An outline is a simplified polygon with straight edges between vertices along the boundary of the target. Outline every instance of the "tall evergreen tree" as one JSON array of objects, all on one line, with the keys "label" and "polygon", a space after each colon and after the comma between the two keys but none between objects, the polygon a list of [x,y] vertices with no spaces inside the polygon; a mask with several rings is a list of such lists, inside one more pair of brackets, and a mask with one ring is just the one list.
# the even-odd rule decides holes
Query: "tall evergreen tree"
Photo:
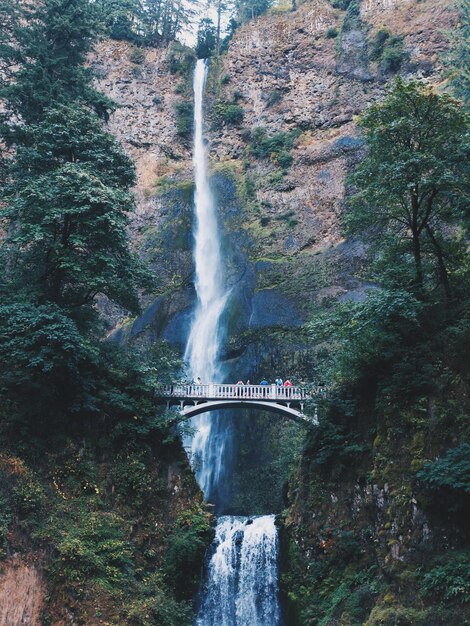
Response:
[{"label": "tall evergreen tree", "polygon": [[239,22],[244,23],[261,15],[267,12],[272,4],[272,0],[240,0],[237,4],[237,19]]},{"label": "tall evergreen tree", "polygon": [[94,108],[99,115],[106,118],[112,106],[111,101],[95,90],[91,85],[92,75],[90,69],[85,67],[86,56],[101,29],[95,5],[88,0],[43,0],[32,5],[26,4],[15,7],[15,0],[5,0],[8,11],[17,15],[7,40],[0,50],[0,58],[5,62],[14,63],[17,67],[13,80],[8,81],[0,90],[0,97],[5,99],[10,110],[15,116],[20,115],[24,123],[34,122],[40,119],[46,109],[55,104],[65,104],[71,102],[81,102]]},{"label": "tall evergreen tree", "polygon": [[[75,414],[81,418],[102,412],[128,419],[144,406],[138,399],[129,376],[118,366],[118,354],[95,340],[100,331],[94,300],[100,293],[129,311],[139,311],[138,289],[148,283],[148,275],[130,249],[127,232],[128,214],[135,207],[130,188],[136,182],[133,164],[113,137],[107,132],[97,112],[109,111],[108,101],[91,87],[91,74],[83,64],[100,27],[93,20],[95,6],[84,0],[45,0],[31,9],[12,13],[12,26],[0,50],[0,56],[6,62],[14,61],[13,76],[3,89],[8,106],[0,131],[9,149],[3,156],[1,217],[6,237],[1,244],[0,253],[4,261],[0,279],[2,302],[0,306],[0,413],[6,423],[22,424],[26,432],[35,427],[43,437],[51,423],[57,424]],[[150,387],[145,374],[129,362],[127,369],[142,381],[141,393],[149,397]],[[110,367],[118,377],[106,374]]]},{"label": "tall evergreen tree", "polygon": [[198,58],[202,59],[210,57],[216,49],[217,39],[216,32],[216,28],[212,20],[208,18],[204,18],[199,22],[197,36],[196,53]]},{"label": "tall evergreen tree", "polygon": [[65,307],[77,307],[90,304],[99,292],[133,312],[138,309],[137,286],[145,277],[129,251],[126,229],[129,211],[133,211],[133,199],[128,188],[135,182],[132,163],[112,137],[104,131],[99,118],[82,107],[62,106],[47,111],[40,123],[26,126],[22,132],[22,144],[18,146],[16,159],[11,167],[11,179],[5,191],[7,206],[6,214],[11,224],[10,235],[5,245],[5,250],[9,256],[15,283],[42,302],[50,301]]}]

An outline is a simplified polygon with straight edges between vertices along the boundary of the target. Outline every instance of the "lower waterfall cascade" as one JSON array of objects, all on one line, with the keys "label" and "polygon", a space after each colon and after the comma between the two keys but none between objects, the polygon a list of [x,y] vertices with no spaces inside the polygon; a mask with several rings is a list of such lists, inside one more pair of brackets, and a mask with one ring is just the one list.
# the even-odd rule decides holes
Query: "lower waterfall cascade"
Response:
[{"label": "lower waterfall cascade", "polygon": [[276,626],[280,620],[280,610],[278,598],[278,540],[274,515],[251,517],[223,516],[218,519],[214,544],[214,553],[210,561],[207,586],[204,590],[196,626]]},{"label": "lower waterfall cascade", "polygon": [[[281,619],[278,588],[278,538],[274,515],[248,517],[224,515],[218,518],[212,556],[208,564],[208,575],[201,591],[196,626],[279,626]],[[210,189],[206,151],[203,135],[203,95],[207,72],[206,61],[199,59],[194,72],[194,145],[195,197],[194,206],[195,218],[194,243],[195,283],[197,302],[185,352],[185,359],[189,364],[190,374],[195,380],[201,377],[203,382],[214,382],[221,373],[219,358],[221,338],[221,319],[229,294],[224,285],[223,260],[218,229],[216,209]],[[217,512],[224,504],[224,487],[233,456],[231,424],[221,416],[202,414],[191,421],[196,434],[184,444],[191,449],[191,456],[197,479],[207,501],[215,505]]]}]

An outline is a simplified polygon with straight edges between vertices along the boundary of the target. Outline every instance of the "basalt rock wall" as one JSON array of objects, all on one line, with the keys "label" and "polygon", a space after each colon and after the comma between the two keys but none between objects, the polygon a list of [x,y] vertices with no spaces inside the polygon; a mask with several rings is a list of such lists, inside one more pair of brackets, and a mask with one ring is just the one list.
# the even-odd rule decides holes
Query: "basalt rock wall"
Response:
[{"label": "basalt rock wall", "polygon": [[[306,352],[289,338],[289,330],[298,329],[325,298],[362,298],[368,286],[356,276],[365,259],[362,242],[346,241],[341,230],[340,215],[347,207],[347,175],[361,156],[363,147],[354,118],[371,103],[383,97],[387,84],[396,74],[437,83],[442,81],[442,54],[448,46],[444,32],[456,24],[456,14],[444,0],[391,0],[352,2],[346,12],[325,0],[309,0],[294,11],[281,12],[255,19],[238,30],[219,64],[212,63],[206,98],[207,137],[227,265],[227,283],[233,288],[227,313],[227,336],[223,354],[229,375],[255,378],[263,373],[272,375],[278,364],[279,344],[272,351],[268,329],[287,333],[280,361],[300,378],[304,373],[299,365]],[[144,297],[145,314],[137,320],[122,319],[118,311],[109,312],[119,339],[127,336],[148,342],[162,337],[183,348],[194,300],[191,251],[192,201],[191,127],[182,130],[181,110],[191,106],[191,51],[177,45],[165,50],[140,50],[124,42],[106,41],[100,44],[90,62],[97,76],[97,86],[119,105],[109,125],[136,162],[138,179],[136,190],[137,210],[130,223],[134,245],[154,268],[159,278],[159,292]],[[397,67],[389,69],[370,52],[376,33],[382,28],[403,39],[403,55]],[[271,150],[257,151],[256,132],[279,141]],[[226,110],[232,105],[242,110],[243,119],[232,120]]]}]

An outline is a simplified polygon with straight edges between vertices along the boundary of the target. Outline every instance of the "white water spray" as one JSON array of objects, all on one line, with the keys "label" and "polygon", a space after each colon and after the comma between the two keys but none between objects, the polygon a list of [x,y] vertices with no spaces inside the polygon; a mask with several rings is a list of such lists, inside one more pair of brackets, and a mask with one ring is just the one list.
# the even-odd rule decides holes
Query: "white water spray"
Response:
[{"label": "white water spray", "polygon": [[221,517],[218,522],[215,540],[216,546],[214,554],[210,562],[208,583],[195,626],[278,626],[280,619],[280,611],[278,597],[278,567],[277,560],[278,546],[277,532],[274,521],[274,515],[250,518],[244,517]]},{"label": "white water spray", "polygon": [[[220,319],[224,309],[228,295],[224,288],[224,275],[216,212],[209,184],[207,169],[207,158],[203,134],[203,96],[207,70],[204,60],[198,60],[194,75],[194,141],[193,164],[195,172],[195,197],[194,202],[196,223],[194,233],[195,286],[197,297],[197,304],[184,356],[189,365],[192,379],[201,378],[203,383],[219,381],[221,375],[218,359],[220,347]],[[223,471],[222,460],[224,456],[225,436],[214,427],[215,417],[204,414],[192,420],[192,425],[196,431],[191,443],[191,456],[196,467],[196,476],[206,498],[210,499]]]}]

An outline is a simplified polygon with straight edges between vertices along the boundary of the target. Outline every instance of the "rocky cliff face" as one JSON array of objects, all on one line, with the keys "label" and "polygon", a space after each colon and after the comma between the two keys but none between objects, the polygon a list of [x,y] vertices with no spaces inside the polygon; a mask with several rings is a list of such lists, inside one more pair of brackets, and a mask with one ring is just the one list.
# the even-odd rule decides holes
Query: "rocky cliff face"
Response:
[{"label": "rocky cliff face", "polygon": [[[264,328],[298,326],[307,316],[312,304],[326,297],[360,298],[365,286],[354,276],[364,260],[361,243],[344,240],[338,219],[347,202],[346,176],[360,155],[362,145],[354,119],[369,103],[381,98],[394,72],[370,52],[378,30],[385,29],[403,39],[403,53],[398,65],[400,74],[439,83],[442,79],[441,54],[446,48],[445,30],[455,25],[456,17],[445,0],[351,2],[347,11],[334,7],[326,0],[310,0],[295,11],[264,16],[239,29],[219,67],[212,67],[208,90],[209,143],[215,191],[219,201],[222,226],[227,235],[228,281],[233,287],[226,351],[227,359],[249,350],[246,333]],[[192,184],[190,131],[185,138],[176,132],[181,120],[176,108],[191,104],[190,77],[191,53],[180,47],[164,50],[138,50],[124,42],[102,42],[92,60],[99,88],[119,104],[109,126],[136,161],[138,176],[136,192],[138,209],[131,222],[135,244],[158,272],[161,282],[160,290],[141,320],[127,322],[126,333],[149,338],[163,337],[183,345],[193,298],[191,279],[191,212]],[[229,363],[229,369],[244,367],[252,379],[265,364],[256,364],[251,354],[241,362]],[[243,120],[233,123],[226,109],[232,105],[243,109]],[[275,138],[273,146],[262,141]]]},{"label": "rocky cliff face", "polygon": [[16,557],[12,557],[2,564],[0,572],[0,623],[13,625],[22,624],[27,624],[31,626],[40,626],[42,622],[41,618],[46,594],[46,585],[41,571],[35,563],[27,563]]}]

